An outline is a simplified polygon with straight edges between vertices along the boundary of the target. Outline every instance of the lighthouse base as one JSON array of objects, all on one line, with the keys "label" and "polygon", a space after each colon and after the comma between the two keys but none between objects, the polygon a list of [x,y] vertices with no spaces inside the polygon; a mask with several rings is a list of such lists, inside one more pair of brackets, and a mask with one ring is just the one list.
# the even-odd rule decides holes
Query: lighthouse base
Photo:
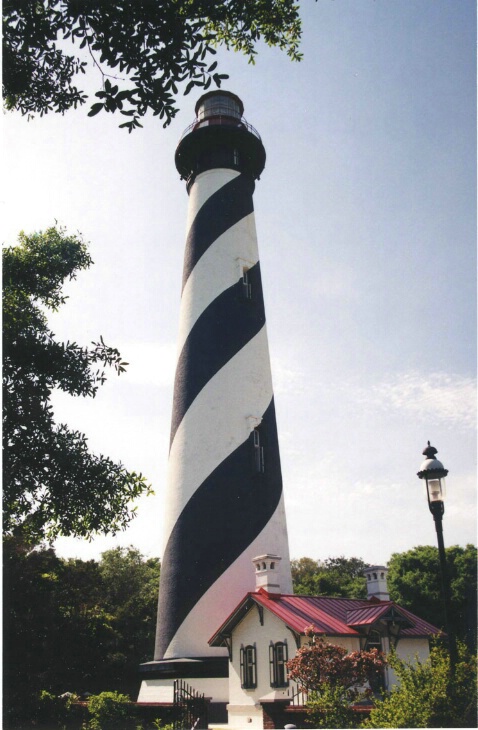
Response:
[{"label": "lighthouse base", "polygon": [[210,700],[209,709],[209,718],[215,722],[227,722],[227,711],[226,707],[229,700],[229,686],[228,682],[229,662],[227,657],[210,657],[198,658],[189,658],[171,659],[147,662],[139,666],[142,679],[138,702],[143,703],[174,703],[174,684],[176,680],[180,680],[190,686],[194,690]]}]

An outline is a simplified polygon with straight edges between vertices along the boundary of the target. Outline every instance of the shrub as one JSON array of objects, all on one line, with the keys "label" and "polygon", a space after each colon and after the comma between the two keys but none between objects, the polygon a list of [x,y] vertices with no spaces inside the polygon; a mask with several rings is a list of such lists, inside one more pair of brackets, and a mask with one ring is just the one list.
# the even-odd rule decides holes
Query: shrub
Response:
[{"label": "shrub", "polygon": [[31,720],[36,724],[50,728],[64,728],[68,721],[70,714],[71,702],[78,697],[74,695],[66,697],[60,697],[42,689],[38,694],[31,708]]},{"label": "shrub", "polygon": [[448,653],[444,647],[438,645],[433,647],[427,660],[421,663],[418,659],[411,661],[400,660],[394,652],[389,655],[388,662],[395,672],[400,683],[392,688],[391,692],[373,709],[368,719],[363,722],[362,727],[371,728],[397,728],[476,727],[476,666],[475,659],[468,655],[464,646],[459,646],[459,661],[456,666],[454,676],[450,678],[450,666]]},{"label": "shrub", "polygon": [[134,729],[135,723],[134,718],[134,714],[130,699],[127,695],[121,694],[117,692],[104,692],[90,697],[88,703],[88,713],[93,716],[86,725],[86,730],[125,730],[130,727]]},{"label": "shrub", "polygon": [[356,698],[351,696],[351,692],[343,686],[326,681],[321,683],[320,691],[313,691],[309,693],[307,704],[307,724],[315,728],[338,728],[345,729],[357,727],[357,722],[356,713],[352,710],[351,701]]}]

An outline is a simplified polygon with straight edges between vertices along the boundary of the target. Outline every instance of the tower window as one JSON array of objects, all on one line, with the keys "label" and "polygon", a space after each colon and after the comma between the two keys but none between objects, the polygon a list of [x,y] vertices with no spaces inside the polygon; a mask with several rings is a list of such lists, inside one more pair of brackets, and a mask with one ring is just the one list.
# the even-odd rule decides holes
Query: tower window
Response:
[{"label": "tower window", "polygon": [[256,646],[249,645],[245,647],[241,647],[240,656],[241,685],[243,689],[253,689],[257,686],[256,671]]},{"label": "tower window", "polygon": [[235,165],[239,165],[239,152],[237,148],[234,148],[233,153],[233,164]]},{"label": "tower window", "polygon": [[256,473],[264,473],[265,469],[264,458],[264,449],[261,444],[261,440],[260,435],[258,428],[255,428],[252,433],[253,435],[253,449],[254,469]]},{"label": "tower window", "polygon": [[270,676],[270,685],[275,688],[285,687],[289,684],[287,676],[287,671],[286,664],[288,660],[288,648],[286,642],[277,642],[274,644],[270,643],[269,650]]},{"label": "tower window", "polygon": [[248,268],[244,267],[243,269],[242,280],[243,287],[242,289],[244,298],[249,300],[252,299],[252,286],[250,281],[249,272]]}]

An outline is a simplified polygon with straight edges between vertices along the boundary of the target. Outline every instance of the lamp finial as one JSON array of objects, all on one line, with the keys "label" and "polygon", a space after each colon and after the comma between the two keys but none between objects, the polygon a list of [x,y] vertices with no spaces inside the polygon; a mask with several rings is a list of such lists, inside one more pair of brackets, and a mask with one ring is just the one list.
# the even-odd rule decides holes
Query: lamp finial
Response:
[{"label": "lamp finial", "polygon": [[438,453],[437,449],[434,447],[430,445],[430,441],[427,442],[428,445],[421,453],[429,459],[434,459],[436,454]]}]

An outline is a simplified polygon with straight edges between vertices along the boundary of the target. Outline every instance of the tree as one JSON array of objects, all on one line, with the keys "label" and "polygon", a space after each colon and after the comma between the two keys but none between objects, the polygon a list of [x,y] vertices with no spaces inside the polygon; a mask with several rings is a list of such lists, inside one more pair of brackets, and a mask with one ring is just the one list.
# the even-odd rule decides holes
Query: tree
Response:
[{"label": "tree", "polygon": [[112,615],[116,639],[106,658],[108,677],[114,687],[131,694],[137,694],[138,674],[139,663],[151,660],[154,647],[160,566],[159,558],[146,558],[136,549],[131,546],[127,548],[118,547],[102,553],[99,569],[101,584],[101,604],[108,613]]},{"label": "tree", "polygon": [[79,694],[115,690],[136,696],[139,688],[138,665],[151,658],[153,649],[160,563],[155,557],[147,559],[134,548],[117,548],[103,553],[100,561],[58,558],[52,548],[36,548],[32,550],[17,538],[9,537],[4,540],[4,703],[6,727],[26,726],[31,718],[37,716],[37,696],[43,689],[57,696],[69,691]]},{"label": "tree", "polygon": [[324,561],[318,561],[305,557],[291,561],[293,583],[295,594],[301,594],[331,596],[339,596],[351,598],[366,598],[367,594],[365,578],[362,571],[368,566],[361,558],[347,558],[341,556],[328,558]]},{"label": "tree", "polygon": [[369,728],[405,728],[476,727],[476,660],[467,653],[462,644],[459,648],[459,659],[450,685],[448,652],[442,647],[438,645],[432,648],[430,655],[425,662],[415,661],[411,662],[399,659],[393,651],[386,659],[394,670],[399,682],[382,701],[378,702],[363,726]]},{"label": "tree", "polygon": [[81,238],[67,235],[63,229],[52,228],[29,236],[20,233],[18,246],[3,249],[3,470],[4,490],[3,494],[4,530],[6,534],[20,533],[33,544],[46,538],[51,540],[61,534],[90,538],[95,533],[115,533],[126,526],[134,515],[130,501],[151,490],[142,475],[127,471],[122,464],[116,464],[106,457],[89,453],[86,436],[61,424],[56,426],[50,399],[53,389],[58,388],[73,395],[94,397],[98,388],[105,380],[105,373],[98,366],[112,366],[119,375],[126,368],[117,349],[106,346],[102,338],[89,349],[72,342],[58,342],[49,328],[44,309],[55,311],[66,301],[61,287],[66,279],[74,279],[78,271],[88,268],[93,263]]},{"label": "tree", "polygon": [[382,653],[375,649],[368,651],[356,651],[348,653],[344,647],[328,643],[324,637],[315,634],[311,626],[305,630],[310,642],[298,650],[295,657],[288,662],[289,677],[300,685],[307,693],[308,722],[315,728],[348,728],[355,727],[357,722],[352,705],[364,698],[371,696],[371,690],[364,691],[359,688],[369,682],[374,686],[383,672],[385,661]]},{"label": "tree", "polygon": [[17,109],[23,114],[61,112],[85,103],[89,96],[74,85],[79,74],[85,73],[87,57],[100,74],[101,88],[96,92],[97,101],[90,108],[89,117],[103,110],[110,112],[118,111],[127,118],[120,126],[132,130],[140,125],[139,120],[149,109],[163,120],[166,127],[178,111],[175,105],[179,84],[186,82],[185,95],[194,87],[207,90],[213,81],[219,87],[226,75],[217,72],[217,62],[211,59],[219,45],[244,53],[250,63],[254,63],[257,42],[262,38],[267,44],[286,51],[292,60],[301,60],[298,50],[301,34],[300,10],[294,0],[226,0],[218,4],[205,0],[119,0],[113,3],[108,0],[44,0],[38,3],[27,0],[5,0],[3,4],[3,78],[4,98],[7,109]]},{"label": "tree", "polygon": [[36,698],[41,689],[58,695],[70,690],[80,693],[95,690],[99,672],[103,680],[105,659],[109,651],[113,651],[116,636],[113,616],[102,607],[100,575],[96,561],[64,560],[57,557],[53,549],[31,549],[17,537],[7,537],[4,541],[3,562],[4,688],[5,725],[10,727],[35,714]]},{"label": "tree", "polygon": [[[391,556],[389,563],[388,583],[391,599],[440,628],[446,630],[444,617],[442,588],[438,548],[431,546],[419,546],[403,553],[396,553]],[[454,546],[446,548],[447,565],[451,591],[451,610],[449,620],[458,638],[465,642],[472,653],[476,651],[477,580],[477,548],[468,544],[465,548]]]}]

